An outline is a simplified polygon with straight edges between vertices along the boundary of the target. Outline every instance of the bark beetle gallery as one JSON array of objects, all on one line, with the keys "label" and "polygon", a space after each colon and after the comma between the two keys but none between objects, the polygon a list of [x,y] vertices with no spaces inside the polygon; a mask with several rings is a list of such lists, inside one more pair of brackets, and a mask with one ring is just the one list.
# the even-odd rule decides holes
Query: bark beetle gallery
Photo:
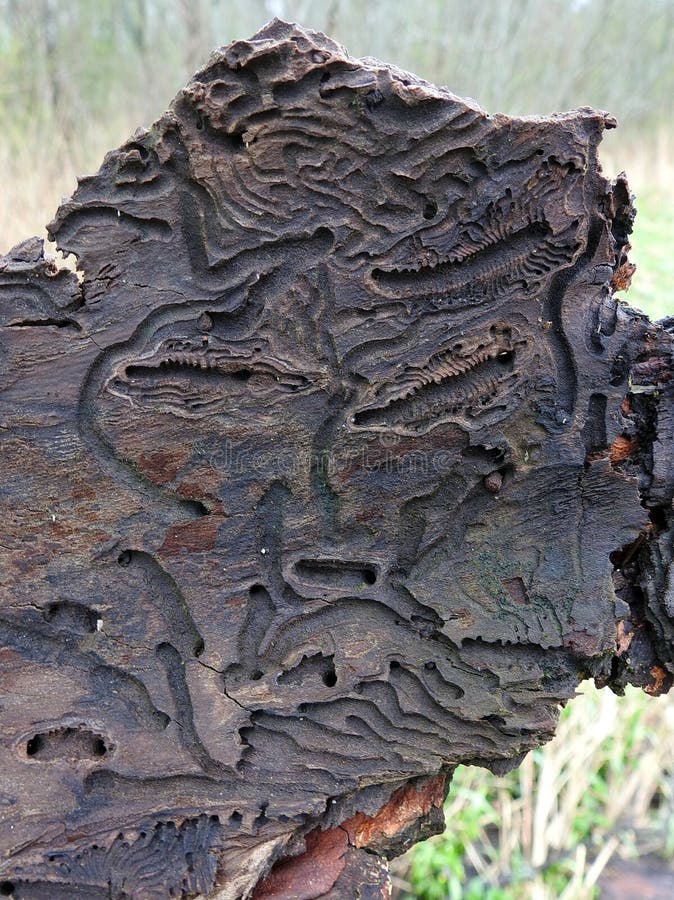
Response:
[{"label": "bark beetle gallery", "polygon": [[585,677],[620,691],[628,681],[658,694],[673,682],[674,602],[668,580],[672,541],[672,343],[669,330],[614,300],[613,289],[628,277],[627,242],[634,213],[624,177],[611,184],[602,176],[595,151],[610,116],[587,109],[543,119],[499,116],[376,60],[354,60],[328,38],[276,20],[253,38],[218,50],[157,123],[108,155],[97,175],[83,179],[48,228],[62,250],[78,257],[77,275],[47,260],[37,237],[14,248],[0,263],[2,447],[2,711],[0,785],[3,895],[28,898],[385,897],[385,859],[441,827],[443,794],[458,762],[504,771],[553,734],[560,707]]}]

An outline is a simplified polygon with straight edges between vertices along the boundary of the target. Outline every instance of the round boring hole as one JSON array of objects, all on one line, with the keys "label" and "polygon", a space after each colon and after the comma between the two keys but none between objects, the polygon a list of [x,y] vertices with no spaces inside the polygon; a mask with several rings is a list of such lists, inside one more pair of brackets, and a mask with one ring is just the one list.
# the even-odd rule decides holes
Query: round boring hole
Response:
[{"label": "round boring hole", "polygon": [[328,687],[334,687],[337,682],[337,675],[334,668],[323,673],[322,678],[323,683]]},{"label": "round boring hole", "polygon": [[438,211],[438,207],[436,202],[432,200],[427,200],[424,206],[423,213],[423,217],[427,220],[431,220],[436,216]]},{"label": "round boring hole", "polygon": [[28,740],[26,747],[26,754],[31,757],[37,755],[43,747],[44,743],[43,737],[38,734]]}]

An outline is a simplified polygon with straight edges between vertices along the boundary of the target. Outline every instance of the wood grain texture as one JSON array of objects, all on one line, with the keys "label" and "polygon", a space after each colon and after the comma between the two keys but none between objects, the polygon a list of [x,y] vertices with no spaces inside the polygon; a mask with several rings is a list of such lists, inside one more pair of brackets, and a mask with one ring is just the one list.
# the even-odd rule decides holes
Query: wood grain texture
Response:
[{"label": "wood grain texture", "polygon": [[374,60],[354,60],[328,38],[276,20],[253,38],[216,51],[158,122],[106,156],[98,175],[82,179],[48,228],[61,250],[77,257],[78,273],[56,268],[33,238],[0,260],[0,407],[2,442],[0,826],[2,895],[27,898],[386,897],[385,858],[442,827],[441,802],[456,764],[468,762],[504,772],[553,735],[559,711],[585,677],[620,691],[629,681],[657,694],[672,683],[674,599],[669,577],[672,554],[672,340],[666,322],[656,326],[612,296],[631,271],[626,257],[633,213],[626,180],[606,181],[597,162],[597,144],[611,117],[587,108],[549,118],[515,119],[486,113],[475,104]]}]

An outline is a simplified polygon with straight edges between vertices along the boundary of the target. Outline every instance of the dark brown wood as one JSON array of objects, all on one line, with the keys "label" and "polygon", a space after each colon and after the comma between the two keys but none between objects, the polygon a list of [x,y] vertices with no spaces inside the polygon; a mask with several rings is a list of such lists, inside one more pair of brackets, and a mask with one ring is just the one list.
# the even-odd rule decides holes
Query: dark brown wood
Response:
[{"label": "dark brown wood", "polygon": [[385,859],[443,826],[441,804],[454,766],[465,762],[504,772],[553,735],[560,707],[585,677],[620,691],[629,681],[657,694],[672,683],[672,341],[669,330],[621,304],[612,294],[632,275],[627,253],[633,212],[626,180],[606,181],[597,162],[597,144],[611,117],[589,109],[529,120],[488,115],[475,104],[375,60],[356,61],[323,36],[275,20],[252,39],[218,50],[157,123],[108,155],[97,175],[83,179],[48,227],[60,249],[77,257],[77,274],[48,261],[37,238],[21,244],[0,261],[0,401],[3,457],[0,793],[3,895],[34,898],[296,897],[386,896]]}]

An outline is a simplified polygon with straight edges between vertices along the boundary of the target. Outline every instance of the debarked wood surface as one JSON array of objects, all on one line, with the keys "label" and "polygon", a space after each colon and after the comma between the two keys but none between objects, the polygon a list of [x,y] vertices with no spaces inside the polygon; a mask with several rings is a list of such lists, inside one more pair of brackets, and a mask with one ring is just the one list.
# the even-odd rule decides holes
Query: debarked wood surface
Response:
[{"label": "debarked wood surface", "polygon": [[612,117],[590,109],[528,120],[488,114],[477,105],[376,60],[355,60],[329,38],[276,20],[254,37],[217,50],[156,123],[111,153],[60,207],[48,229],[60,248],[78,259],[75,273],[47,258],[37,237],[0,259],[1,608],[0,613],[0,894],[20,898],[295,898],[387,896],[386,859],[443,826],[442,801],[455,765],[468,762],[504,772],[553,735],[560,708],[586,677],[619,691],[629,682],[659,694],[672,684],[674,595],[668,581],[672,552],[672,336],[613,296],[629,282],[628,238],[634,213],[625,177],[609,183],[597,162],[597,146]]}]

